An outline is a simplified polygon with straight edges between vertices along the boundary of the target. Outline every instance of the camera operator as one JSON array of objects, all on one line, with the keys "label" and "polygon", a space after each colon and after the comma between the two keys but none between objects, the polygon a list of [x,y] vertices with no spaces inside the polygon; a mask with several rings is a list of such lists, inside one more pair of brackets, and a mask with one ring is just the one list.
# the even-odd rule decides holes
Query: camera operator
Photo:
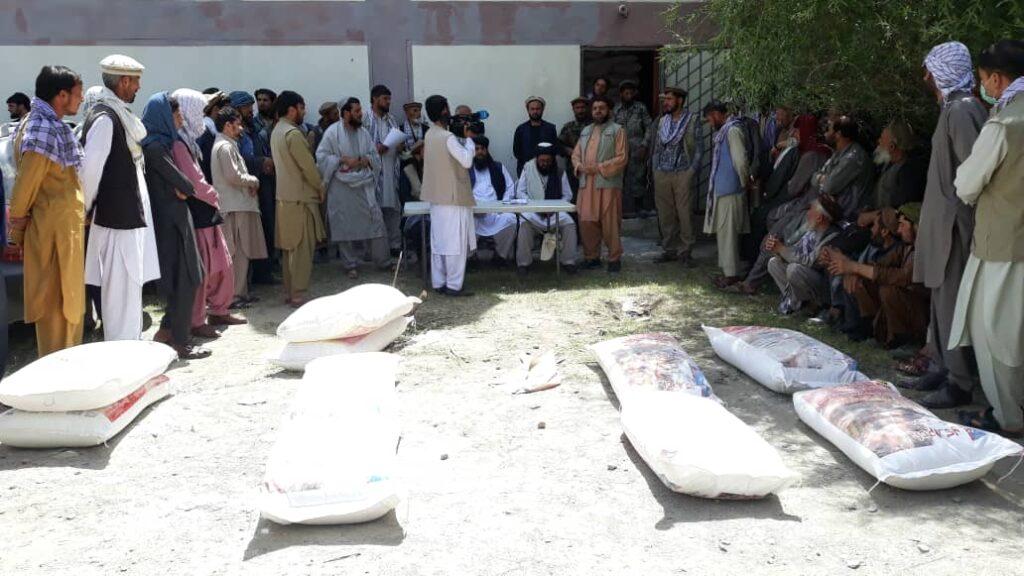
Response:
[{"label": "camera operator", "polygon": [[449,296],[471,296],[463,288],[467,257],[476,247],[475,223],[472,210],[475,204],[469,173],[475,153],[472,126],[465,127],[466,143],[460,143],[456,135],[448,130],[451,117],[447,100],[441,95],[432,95],[424,102],[427,115],[432,124],[424,139],[424,164],[421,200],[430,203],[431,227],[430,231],[431,249],[432,284],[436,293]]}]

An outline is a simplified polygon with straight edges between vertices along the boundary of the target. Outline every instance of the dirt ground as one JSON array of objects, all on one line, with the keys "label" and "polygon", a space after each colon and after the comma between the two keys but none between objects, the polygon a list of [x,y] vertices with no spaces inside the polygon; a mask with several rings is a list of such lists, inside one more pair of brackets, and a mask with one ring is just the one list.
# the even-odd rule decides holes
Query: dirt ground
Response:
[{"label": "dirt ground", "polygon": [[[273,574],[467,575],[788,574],[1024,574],[1024,470],[997,484],[1014,463],[1003,461],[983,480],[948,491],[912,493],[880,485],[797,419],[789,398],[767,391],[715,357],[699,327],[770,320],[771,296],[748,300],[718,295],[705,282],[714,259],[703,246],[704,267],[688,271],[653,265],[654,243],[633,239],[621,278],[611,278],[603,271],[557,280],[541,269],[521,283],[509,271],[485,271],[468,277],[476,297],[454,300],[431,296],[416,312],[416,325],[392,349],[402,357],[398,387],[403,426],[400,456],[409,497],[392,515],[366,525],[326,527],[280,526],[259,519],[254,499],[280,421],[299,378],[268,365],[262,357],[276,342],[275,327],[289,313],[273,288],[256,290],[263,302],[247,312],[250,325],[230,328],[212,347],[212,358],[173,366],[174,395],[143,413],[135,424],[106,446],[89,449],[29,451],[0,447],[0,574],[141,575]],[[762,501],[712,501],[671,493],[650,471],[622,436],[616,400],[587,346],[606,338],[653,329],[674,333],[702,366],[715,390],[734,413],[761,433],[802,476],[802,484]],[[531,395],[512,395],[503,380],[521,355],[551,349],[563,360],[561,387]],[[888,378],[886,355],[828,336],[827,341],[865,357],[865,372]],[[317,269],[314,293],[327,295],[350,285],[335,262]],[[616,306],[622,296],[658,302],[649,318],[625,318]],[[418,276],[403,273],[399,285],[412,295],[421,292]],[[32,347],[30,330],[16,335],[21,349]],[[388,282],[391,278],[367,273],[362,280]],[[798,319],[775,319],[777,324],[800,327]]]}]

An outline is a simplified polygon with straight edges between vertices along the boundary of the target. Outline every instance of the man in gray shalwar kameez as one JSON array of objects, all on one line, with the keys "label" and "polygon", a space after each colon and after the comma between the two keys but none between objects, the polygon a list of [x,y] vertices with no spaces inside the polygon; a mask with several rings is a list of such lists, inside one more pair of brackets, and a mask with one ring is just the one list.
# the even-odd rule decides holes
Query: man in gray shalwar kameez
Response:
[{"label": "man in gray shalwar kameez", "polygon": [[392,147],[388,147],[384,143],[390,131],[398,129],[398,124],[390,113],[391,93],[384,85],[376,85],[371,90],[371,106],[365,115],[363,121],[374,143],[376,151],[380,158],[380,164],[377,170],[378,177],[377,188],[378,201],[383,215],[390,249],[396,251],[401,249],[401,236],[400,227],[402,208],[398,195],[399,169],[399,155],[405,147],[404,140]]},{"label": "man in gray shalwar kameez", "polygon": [[328,182],[327,203],[327,215],[330,225],[330,241],[338,244],[344,268],[352,279],[358,276],[357,269],[361,258],[352,245],[353,241],[368,241],[374,263],[383,269],[390,265],[386,228],[376,191],[381,162],[371,135],[362,125],[362,106],[356,98],[349,98],[341,105],[342,117],[341,121],[331,125],[325,132],[316,153],[318,168],[324,181]]},{"label": "man in gray shalwar kameez", "polygon": [[934,47],[925,59],[926,79],[933,88],[942,108],[932,140],[932,151],[915,252],[914,281],[921,282],[931,290],[929,340],[939,369],[905,385],[914,389],[935,391],[920,402],[929,408],[950,408],[970,402],[976,379],[972,360],[967,348],[947,349],[957,296],[969,253],[974,227],[974,209],[958,199],[954,184],[957,167],[970,155],[973,145],[988,115],[980,101],[973,96],[974,76],[970,54],[966,46],[958,42],[949,42]]}]

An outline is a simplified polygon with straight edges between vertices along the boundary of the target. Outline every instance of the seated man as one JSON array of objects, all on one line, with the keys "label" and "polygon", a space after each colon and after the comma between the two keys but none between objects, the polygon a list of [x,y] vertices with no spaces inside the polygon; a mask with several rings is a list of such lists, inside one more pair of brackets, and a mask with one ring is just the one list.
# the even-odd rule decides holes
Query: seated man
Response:
[{"label": "seated man", "polygon": [[[510,174],[501,163],[494,160],[489,153],[489,139],[484,136],[474,136],[475,150],[473,166],[469,171],[474,198],[477,202],[503,200],[508,194],[512,194],[514,183]],[[477,238],[492,238],[495,246],[493,261],[497,266],[511,260],[516,228],[516,216],[509,213],[474,215]]]},{"label": "seated man", "polygon": [[839,235],[840,231],[836,225],[840,218],[841,208],[831,196],[823,195],[812,202],[806,217],[806,231],[794,246],[788,246],[778,237],[770,235],[765,242],[765,249],[776,255],[769,260],[768,270],[782,293],[782,301],[779,306],[779,312],[788,315],[806,306],[806,310],[814,317],[822,307],[830,303],[829,280],[826,272],[818,262],[821,251],[827,244]]},{"label": "seated man", "polygon": [[920,203],[910,203],[902,206],[899,212],[887,207],[880,212],[873,233],[873,239],[877,236],[881,241],[882,246],[873,264],[856,262],[836,250],[826,247],[823,256],[831,274],[843,277],[843,289],[855,304],[860,320],[857,331],[866,336],[869,330],[873,331],[876,340],[886,348],[893,348],[909,343],[922,343],[925,339],[929,316],[929,292],[922,285],[913,283],[913,261],[916,226],[920,213]]},{"label": "seated man", "polygon": [[[519,230],[516,261],[518,274],[525,275],[533,261],[532,251],[535,235],[539,233],[547,235],[557,232],[560,237],[560,263],[569,274],[576,273],[577,243],[577,232],[575,223],[568,213],[561,212],[556,214],[532,213],[525,213]],[[538,144],[535,157],[526,163],[515,189],[515,198],[534,200],[562,200],[571,203],[572,191],[566,173],[558,168],[556,161],[557,149],[553,143],[543,142]]]},{"label": "seated man", "polygon": [[926,182],[927,160],[913,154],[916,147],[916,139],[911,128],[906,122],[894,120],[883,130],[874,153],[874,162],[879,168],[879,175],[875,184],[873,197],[868,203],[876,209],[887,208],[896,208],[908,203],[922,201]]}]

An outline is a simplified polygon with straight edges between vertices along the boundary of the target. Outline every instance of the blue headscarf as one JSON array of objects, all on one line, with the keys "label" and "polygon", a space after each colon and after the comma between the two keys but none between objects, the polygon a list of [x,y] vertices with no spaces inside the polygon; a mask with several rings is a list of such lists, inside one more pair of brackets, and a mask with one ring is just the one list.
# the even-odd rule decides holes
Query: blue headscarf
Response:
[{"label": "blue headscarf", "polygon": [[249,93],[242,91],[233,91],[228,96],[232,107],[237,109],[243,106],[255,104],[255,99]]},{"label": "blue headscarf", "polygon": [[140,142],[143,147],[155,141],[169,150],[176,139],[181,139],[174,123],[173,115],[167,92],[160,92],[152,96],[145,106],[142,117],[142,122],[147,131],[147,136]]}]

